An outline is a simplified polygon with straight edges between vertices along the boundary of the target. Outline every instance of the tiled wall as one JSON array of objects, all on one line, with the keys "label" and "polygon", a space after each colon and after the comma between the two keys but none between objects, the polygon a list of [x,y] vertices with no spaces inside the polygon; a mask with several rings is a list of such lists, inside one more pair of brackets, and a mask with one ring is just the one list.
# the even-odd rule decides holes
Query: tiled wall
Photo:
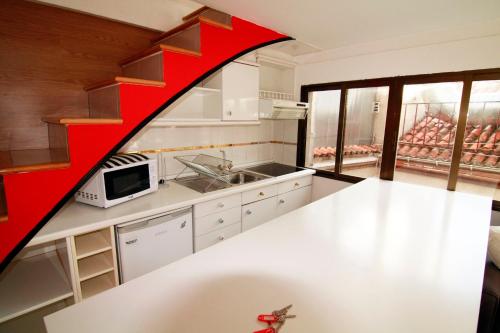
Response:
[{"label": "tiled wall", "polygon": [[164,178],[173,178],[183,169],[183,165],[174,159],[174,156],[195,155],[200,153],[222,157],[221,149],[226,150],[227,159],[231,160],[235,166],[267,161],[275,161],[288,164],[295,164],[297,135],[297,120],[262,120],[260,125],[244,126],[176,127],[150,127],[143,130],[125,145],[120,151],[125,152],[141,152],[155,156],[159,160],[160,176]]}]

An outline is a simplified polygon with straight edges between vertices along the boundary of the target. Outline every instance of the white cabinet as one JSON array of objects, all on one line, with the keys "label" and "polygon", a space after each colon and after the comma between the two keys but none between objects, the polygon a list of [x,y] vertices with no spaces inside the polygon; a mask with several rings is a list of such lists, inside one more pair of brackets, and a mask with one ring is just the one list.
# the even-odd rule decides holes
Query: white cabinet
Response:
[{"label": "white cabinet", "polygon": [[241,232],[241,223],[236,223],[223,228],[195,238],[194,244],[195,246],[195,252],[197,252],[224,240],[234,236]]},{"label": "white cabinet", "polygon": [[222,119],[230,121],[237,120],[237,121],[246,120],[258,120],[259,100],[259,68],[255,66],[251,65],[233,62],[222,69],[222,100],[223,108]]},{"label": "white cabinet", "polygon": [[277,204],[277,214],[278,216],[282,215],[306,205],[311,202],[311,185],[305,187],[282,194],[278,195]]},{"label": "white cabinet", "polygon": [[245,231],[264,223],[276,217],[277,197],[272,197],[267,199],[255,202],[254,203],[242,206],[242,231]]}]

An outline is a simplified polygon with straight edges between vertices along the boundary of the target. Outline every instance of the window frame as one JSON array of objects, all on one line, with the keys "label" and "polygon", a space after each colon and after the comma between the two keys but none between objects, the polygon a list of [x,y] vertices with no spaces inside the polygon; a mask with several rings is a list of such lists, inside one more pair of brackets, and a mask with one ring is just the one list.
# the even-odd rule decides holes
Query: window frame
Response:
[{"label": "window frame", "polygon": [[[385,126],[382,158],[379,178],[391,181],[393,180],[396,160],[403,93],[404,85],[452,82],[463,82],[459,115],[457,126],[457,134],[455,138],[449,175],[448,179],[447,190],[455,191],[458,178],[459,166],[463,148],[464,130],[466,125],[472,84],[475,81],[500,80],[500,68],[493,68],[489,69],[472,70],[457,72],[449,72],[391,77],[302,85],[300,91],[300,102],[309,102],[309,94],[316,91],[335,90],[341,90],[335,161],[335,171],[316,170],[316,176],[354,183],[364,180],[364,178],[342,174],[341,169],[343,157],[343,145],[346,123],[346,100],[348,88],[364,88],[389,86],[388,106]],[[305,167],[305,159],[307,139],[308,114],[305,119],[299,120],[297,138],[297,147],[296,162],[297,166]],[[500,201],[492,200],[492,209],[500,212]]]}]

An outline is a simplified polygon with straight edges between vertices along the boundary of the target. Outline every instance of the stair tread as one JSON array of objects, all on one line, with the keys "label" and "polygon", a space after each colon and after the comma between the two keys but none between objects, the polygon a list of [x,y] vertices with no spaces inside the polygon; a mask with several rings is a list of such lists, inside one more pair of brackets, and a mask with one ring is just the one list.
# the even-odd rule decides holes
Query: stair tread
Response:
[{"label": "stair tread", "polygon": [[165,50],[180,53],[196,56],[201,56],[201,53],[199,52],[183,48],[166,44],[157,44],[145,50],[125,59],[118,64],[122,66],[130,63],[153,54]]},{"label": "stair tread", "polygon": [[197,16],[203,12],[211,8],[207,6],[203,6],[198,9],[183,17],[182,20],[185,21],[192,19],[192,18]]},{"label": "stair tread", "polygon": [[157,43],[166,38],[174,35],[192,26],[201,22],[216,26],[222,28],[232,30],[232,26],[221,23],[211,19],[199,16],[195,16],[185,21],[181,24],[177,26],[172,29],[165,32],[160,35],[152,40],[152,43]]},{"label": "stair tread", "polygon": [[118,76],[112,79],[99,82],[95,84],[89,85],[83,89],[87,91],[95,89],[104,87],[115,84],[122,83],[141,85],[151,86],[156,87],[164,87],[166,82],[160,81],[148,80]]},{"label": "stair tread", "polygon": [[58,124],[62,124],[66,125],[71,124],[122,124],[124,119],[118,118],[96,118],[74,117],[42,117],[42,121],[49,123]]},{"label": "stair tread", "polygon": [[7,151],[0,151],[0,174],[9,173],[42,170],[70,167],[70,162],[68,159],[68,154],[66,149],[53,149],[36,149]]}]

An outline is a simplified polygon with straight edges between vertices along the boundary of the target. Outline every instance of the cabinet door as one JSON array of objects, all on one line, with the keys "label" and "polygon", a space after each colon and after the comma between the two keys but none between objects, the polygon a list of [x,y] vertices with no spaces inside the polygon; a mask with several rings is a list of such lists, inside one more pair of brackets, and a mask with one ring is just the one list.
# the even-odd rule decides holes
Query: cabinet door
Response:
[{"label": "cabinet door", "polygon": [[276,213],[277,197],[270,198],[242,206],[242,231],[245,231],[264,223],[276,217]]},{"label": "cabinet door", "polygon": [[310,203],[311,197],[311,186],[307,186],[302,188],[285,193],[278,196],[277,211],[278,216],[282,215],[306,205],[306,204]]},{"label": "cabinet door", "polygon": [[258,112],[259,106],[258,102],[259,92],[259,68],[255,66],[237,63],[233,62],[223,68],[222,75],[222,89],[223,111],[222,119],[230,121],[258,120]]}]

